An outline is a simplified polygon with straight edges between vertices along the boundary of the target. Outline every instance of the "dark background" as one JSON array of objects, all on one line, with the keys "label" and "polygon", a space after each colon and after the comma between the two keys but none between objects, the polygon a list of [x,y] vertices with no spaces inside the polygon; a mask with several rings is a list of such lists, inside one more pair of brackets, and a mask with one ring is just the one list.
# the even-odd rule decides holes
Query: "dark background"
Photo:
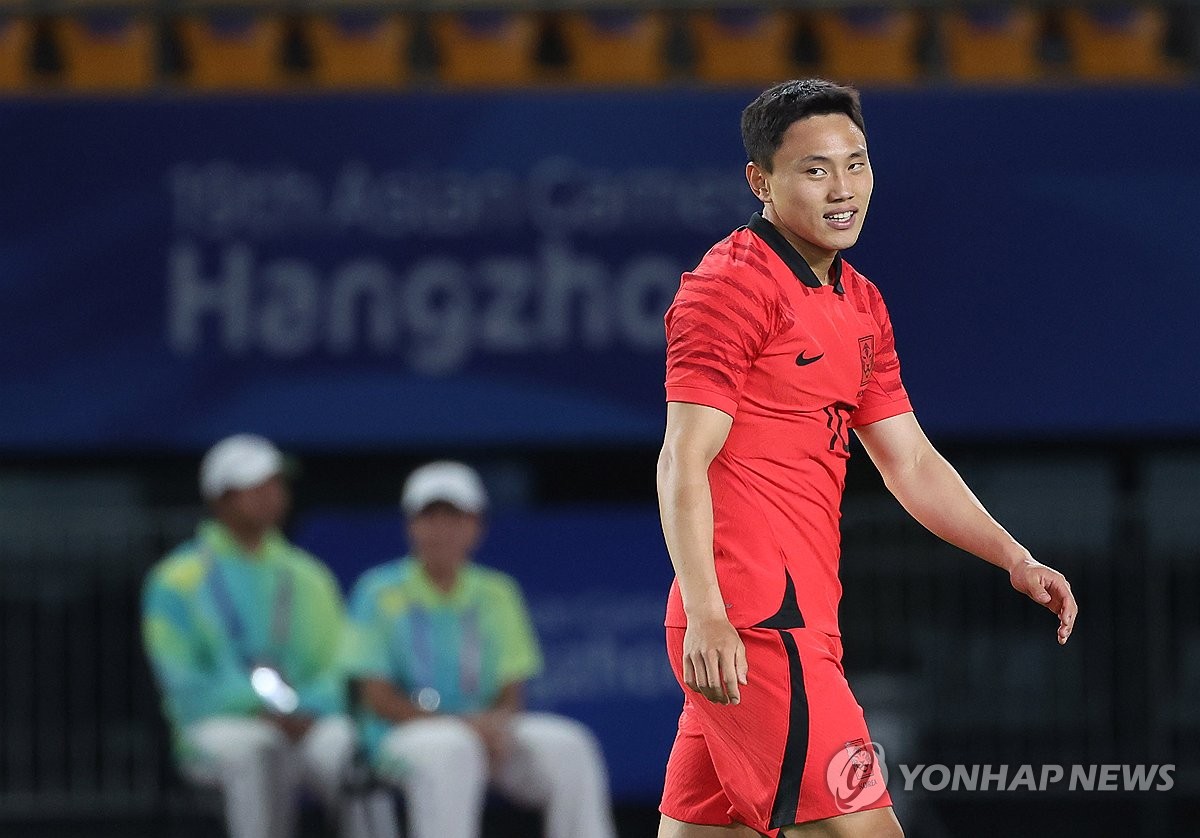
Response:
[{"label": "dark background", "polygon": [[[426,74],[405,90],[319,94],[299,82],[283,93],[195,93],[184,85],[185,66],[168,52],[154,86],[131,95],[79,94],[60,85],[52,8],[37,13],[37,76],[30,89],[0,97],[0,836],[219,835],[213,798],[186,789],[169,766],[158,700],[138,643],[138,591],[146,570],[200,520],[195,474],[203,449],[228,432],[255,431],[272,436],[296,462],[291,536],[326,559],[347,587],[361,570],[403,549],[396,499],[405,473],[431,458],[458,457],[480,467],[495,503],[481,560],[514,574],[526,588],[547,656],[547,674],[530,689],[535,704],[579,716],[597,731],[611,767],[622,838],[649,836],[679,698],[661,654],[661,609],[671,571],[655,518],[654,471],[662,420],[662,337],[647,339],[679,274],[755,208],[741,188],[737,115],[757,86],[709,87],[690,76],[687,43],[674,43],[672,80],[652,89],[583,89],[557,83],[518,91],[451,91]],[[987,506],[1035,555],[1069,575],[1081,604],[1079,626],[1066,649],[1054,644],[1054,619],[1012,592],[1002,573],[933,539],[903,514],[856,445],[842,514],[846,673],[891,764],[1052,765],[1176,765],[1171,791],[905,791],[894,767],[890,787],[909,836],[1200,835],[1200,365],[1195,338],[1200,260],[1191,206],[1200,187],[1200,96],[1194,82],[1195,15],[1174,5],[1165,50],[1184,69],[1168,80],[1113,84],[1072,76],[1056,6],[1044,20],[1045,79],[1022,84],[971,86],[949,77],[940,59],[935,7],[922,7],[921,78],[907,85],[863,85],[877,191],[862,242],[847,257],[884,291],[918,418]],[[207,309],[190,344],[171,330],[179,283],[217,287],[248,251],[244,335]],[[356,166],[368,172],[392,206],[338,222],[335,188]],[[327,317],[349,265],[376,271],[342,344]],[[536,836],[537,818],[493,803],[488,836]],[[499,298],[515,287],[524,294],[503,327],[487,323]],[[178,185],[209,165],[237,177]],[[433,74],[436,57],[416,51],[417,70]],[[289,52],[290,70],[302,75],[312,59]],[[185,250],[199,259],[191,275],[176,257]],[[647,292],[620,302],[637,279]],[[324,834],[311,810],[305,833]]]}]

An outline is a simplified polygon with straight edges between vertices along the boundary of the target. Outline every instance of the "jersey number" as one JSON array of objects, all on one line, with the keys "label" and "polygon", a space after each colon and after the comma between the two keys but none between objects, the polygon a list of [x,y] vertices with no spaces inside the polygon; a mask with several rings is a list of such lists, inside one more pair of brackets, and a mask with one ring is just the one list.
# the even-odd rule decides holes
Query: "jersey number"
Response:
[{"label": "jersey number", "polygon": [[849,454],[849,429],[848,425],[849,411],[839,404],[834,404],[823,409],[827,418],[827,427],[830,432],[829,451],[835,451],[839,444],[845,452]]}]

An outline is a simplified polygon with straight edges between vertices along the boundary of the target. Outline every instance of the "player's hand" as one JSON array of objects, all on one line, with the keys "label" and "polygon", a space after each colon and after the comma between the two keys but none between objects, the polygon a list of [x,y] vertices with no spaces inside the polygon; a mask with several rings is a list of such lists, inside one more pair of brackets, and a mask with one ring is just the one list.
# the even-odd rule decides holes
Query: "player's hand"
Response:
[{"label": "player's hand", "polygon": [[315,718],[305,715],[287,715],[275,713],[271,713],[266,716],[278,727],[283,731],[290,741],[297,742],[303,739],[315,723]]},{"label": "player's hand", "polygon": [[701,621],[689,618],[683,644],[683,676],[686,687],[700,693],[711,702],[722,704],[740,703],[739,685],[747,684],[748,668],[744,644],[731,623],[723,616]]},{"label": "player's hand", "polygon": [[464,717],[465,721],[472,727],[479,736],[491,760],[495,763],[501,762],[511,749],[513,742],[511,727],[512,715],[509,711],[495,709],[481,712]]},{"label": "player's hand", "polygon": [[1060,645],[1065,644],[1070,636],[1075,624],[1078,608],[1069,583],[1063,574],[1029,557],[1016,565],[1010,572],[1010,581],[1015,590],[1025,594],[1057,615],[1060,621],[1057,633],[1057,638]]}]

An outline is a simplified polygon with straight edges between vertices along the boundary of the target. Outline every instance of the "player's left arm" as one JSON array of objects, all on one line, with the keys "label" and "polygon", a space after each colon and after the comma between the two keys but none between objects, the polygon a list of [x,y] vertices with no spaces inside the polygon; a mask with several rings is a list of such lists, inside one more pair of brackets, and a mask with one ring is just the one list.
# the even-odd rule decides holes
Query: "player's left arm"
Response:
[{"label": "player's left arm", "polygon": [[1074,626],[1078,608],[1069,583],[1062,573],[1039,562],[990,515],[950,464],[932,445],[911,411],[854,429],[889,490],[914,519],[940,538],[1007,571],[1013,587],[1059,616],[1058,643],[1065,644]]}]

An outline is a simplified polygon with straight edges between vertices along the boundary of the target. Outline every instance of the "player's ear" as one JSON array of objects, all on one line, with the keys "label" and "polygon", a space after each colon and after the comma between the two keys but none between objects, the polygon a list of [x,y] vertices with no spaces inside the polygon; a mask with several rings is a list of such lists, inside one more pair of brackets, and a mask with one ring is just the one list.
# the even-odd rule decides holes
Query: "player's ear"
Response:
[{"label": "player's ear", "polygon": [[769,188],[767,182],[767,174],[754,160],[747,163],[745,172],[748,184],[755,197],[767,204],[770,200]]}]

